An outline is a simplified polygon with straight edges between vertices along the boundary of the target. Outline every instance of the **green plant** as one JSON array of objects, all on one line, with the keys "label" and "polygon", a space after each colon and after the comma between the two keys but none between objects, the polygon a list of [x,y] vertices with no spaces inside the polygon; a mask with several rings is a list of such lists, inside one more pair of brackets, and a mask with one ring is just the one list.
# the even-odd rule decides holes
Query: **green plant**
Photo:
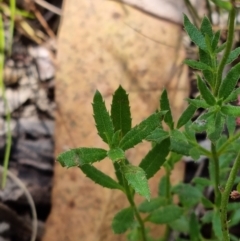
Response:
[{"label": "green plant", "polygon": [[[145,226],[147,222],[166,225],[165,235],[156,240],[168,240],[170,231],[174,229],[174,240],[189,240],[193,241],[204,240],[217,240],[226,241],[239,239],[229,232],[229,228],[237,224],[240,220],[239,203],[229,203],[229,196],[236,197],[240,196],[240,184],[231,195],[232,188],[239,182],[237,175],[240,168],[240,132],[236,131],[235,117],[240,116],[240,108],[231,104],[240,95],[240,88],[236,88],[237,83],[240,76],[240,62],[231,68],[225,77],[223,77],[223,70],[225,66],[233,62],[240,54],[240,48],[231,51],[232,47],[234,30],[235,10],[234,3],[228,3],[226,8],[229,12],[229,29],[226,43],[219,45],[220,31],[213,32],[211,24],[207,17],[203,18],[199,29],[189,21],[188,17],[184,15],[184,28],[191,39],[199,48],[199,61],[189,60],[184,62],[191,67],[200,70],[202,74],[197,76],[197,85],[200,95],[195,99],[187,99],[189,105],[176,123],[174,123],[168,98],[167,91],[163,90],[160,100],[159,109],[135,127],[131,127],[131,116],[128,96],[121,86],[114,92],[110,114],[107,110],[103,98],[97,90],[93,99],[93,107],[94,117],[98,134],[109,147],[108,149],[82,147],[70,150],[61,154],[56,158],[64,168],[78,166],[85,175],[96,183],[106,188],[117,189],[125,194],[130,206],[116,213],[112,223],[112,228],[116,234],[129,230],[128,240],[137,241],[147,241],[154,240],[150,235]],[[209,157],[209,178],[195,177],[190,184],[180,183],[173,187],[170,182],[170,175],[176,162],[180,160],[183,155],[192,157],[195,161],[202,155]],[[132,165],[125,155],[126,150],[132,148],[144,140],[151,142],[153,147],[137,166]],[[158,197],[151,199],[148,184],[148,179],[154,176],[162,166],[167,174],[160,180]],[[100,161],[106,157],[110,159],[115,169],[117,181],[111,178],[93,166],[94,162]],[[206,149],[199,145],[196,139],[196,133],[205,132],[211,143],[211,150]],[[194,210],[199,203],[208,210],[203,217],[199,219]],[[207,199],[203,191],[207,187],[214,187],[214,200]],[[211,224],[211,235],[206,239],[200,231],[206,224]],[[135,193],[145,197],[146,201],[137,206],[134,200]],[[205,110],[195,121],[190,120],[199,107]],[[173,203],[173,195],[178,195],[179,204]],[[163,121],[168,127],[168,131],[164,130],[162,125]],[[219,60],[219,54],[224,50],[223,57]],[[180,237],[180,233],[185,234],[185,239]],[[140,213],[146,213],[144,219]],[[220,0],[216,3],[223,3]]]}]

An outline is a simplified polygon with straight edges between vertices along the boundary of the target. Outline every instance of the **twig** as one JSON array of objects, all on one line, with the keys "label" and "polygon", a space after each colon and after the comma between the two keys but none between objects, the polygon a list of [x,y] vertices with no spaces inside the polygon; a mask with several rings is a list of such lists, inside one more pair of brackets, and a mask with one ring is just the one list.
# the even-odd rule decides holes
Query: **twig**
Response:
[{"label": "twig", "polygon": [[56,14],[61,16],[63,15],[63,11],[59,8],[43,0],[34,0],[34,2],[46,9]]}]

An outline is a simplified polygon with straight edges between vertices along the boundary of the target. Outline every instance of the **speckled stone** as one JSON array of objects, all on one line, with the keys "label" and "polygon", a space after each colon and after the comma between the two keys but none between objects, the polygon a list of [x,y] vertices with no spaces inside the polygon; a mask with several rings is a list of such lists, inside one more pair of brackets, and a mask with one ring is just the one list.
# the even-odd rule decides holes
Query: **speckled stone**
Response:
[{"label": "speckled stone", "polygon": [[[110,1],[96,0],[92,1],[88,0],[67,0],[65,4],[64,15],[58,39],[58,69],[56,85],[57,113],[55,137],[56,143],[56,154],[74,147],[82,146],[91,147],[106,147],[96,133],[92,112],[92,98],[97,88],[101,92],[109,109],[113,91],[121,84],[129,94],[134,125],[156,110],[158,106],[160,93],[165,86],[170,91],[171,103],[174,108],[175,119],[184,108],[184,100],[188,95],[187,70],[182,64],[185,55],[181,42],[182,30],[181,26],[151,16],[130,7]],[[125,241],[124,235],[115,236],[111,229],[111,219],[118,210],[128,205],[122,194],[118,191],[111,191],[96,185],[88,179],[76,168],[66,170],[56,163],[55,170],[54,185],[52,195],[52,210],[47,223],[44,241]],[[136,165],[148,151],[150,147],[149,143],[143,143],[134,150],[128,151],[128,157]],[[114,177],[114,172],[110,160],[104,160],[96,165],[103,171]],[[184,164],[180,163],[171,177],[175,183],[183,177]],[[159,178],[164,172],[160,171],[150,182],[152,195],[156,195]],[[162,232],[158,227],[156,233]]]}]

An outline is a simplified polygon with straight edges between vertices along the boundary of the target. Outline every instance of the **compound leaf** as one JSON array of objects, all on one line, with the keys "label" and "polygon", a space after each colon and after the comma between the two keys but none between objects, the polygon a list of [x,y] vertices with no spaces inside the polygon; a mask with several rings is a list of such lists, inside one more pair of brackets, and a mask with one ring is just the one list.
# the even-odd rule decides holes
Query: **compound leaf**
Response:
[{"label": "compound leaf", "polygon": [[131,116],[129,102],[128,96],[126,92],[122,87],[123,86],[119,86],[119,87],[115,92],[113,96],[112,104],[111,109],[111,116],[115,131],[121,130],[122,135],[120,136],[124,136],[131,128],[131,120],[132,122]]},{"label": "compound leaf", "polygon": [[107,156],[107,151],[103,149],[99,148],[75,148],[77,149],[72,149],[63,153],[60,154],[57,158],[57,159],[62,166],[67,168],[75,166],[81,166],[85,164],[91,164],[97,161],[99,161],[103,159]]},{"label": "compound leaf", "polygon": [[168,137],[167,139],[163,140],[160,144],[156,144],[148,153],[144,158],[139,165],[139,167],[140,167],[145,171],[147,179],[148,179],[155,175],[155,173],[159,170],[166,160],[166,158],[169,152],[170,140]]},{"label": "compound leaf", "polygon": [[102,139],[105,143],[110,144],[111,141],[113,136],[114,132],[113,124],[109,114],[107,110],[101,94],[99,91],[95,91],[97,92],[95,93],[92,106],[93,106],[94,117],[96,125],[97,131],[98,129],[98,134]]},{"label": "compound leaf", "polygon": [[134,210],[130,207],[128,208],[123,209],[116,214],[113,219],[112,224],[112,228],[115,234],[119,234],[123,233],[129,229],[133,223],[134,221]]},{"label": "compound leaf", "polygon": [[122,168],[122,172],[124,175],[128,183],[135,191],[137,193],[142,196],[143,196],[148,200],[150,200],[150,191],[147,180],[146,175],[143,169],[139,167],[135,166],[128,164],[130,165],[125,165],[120,168]]}]

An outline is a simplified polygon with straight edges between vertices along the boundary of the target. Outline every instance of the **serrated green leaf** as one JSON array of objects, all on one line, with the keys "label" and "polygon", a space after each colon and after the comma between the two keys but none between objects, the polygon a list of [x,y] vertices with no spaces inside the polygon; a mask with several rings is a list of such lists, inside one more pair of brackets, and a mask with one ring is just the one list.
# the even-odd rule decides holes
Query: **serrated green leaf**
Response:
[{"label": "serrated green leaf", "polygon": [[162,206],[164,206],[168,203],[167,202],[166,198],[162,197],[156,197],[158,198],[154,198],[149,201],[146,200],[139,205],[138,210],[143,213],[146,213],[151,212],[157,209]]},{"label": "serrated green leaf", "polygon": [[237,99],[240,94],[240,88],[238,88],[234,90],[224,101],[224,103],[227,103],[237,100]]},{"label": "serrated green leaf", "polygon": [[189,103],[190,104],[196,107],[197,108],[202,108],[206,109],[210,107],[205,100],[195,99],[187,99],[187,100]]},{"label": "serrated green leaf", "polygon": [[159,170],[166,160],[166,158],[169,152],[170,140],[168,137],[167,139],[163,140],[160,144],[156,144],[148,153],[143,159],[139,165],[139,167],[140,167],[145,171],[147,179],[148,179],[155,175],[155,173]]},{"label": "serrated green leaf", "polygon": [[231,51],[227,60],[226,64],[230,64],[231,63],[235,60],[237,59],[240,54],[240,47],[237,48]]},{"label": "serrated green leaf", "polygon": [[119,147],[123,149],[124,151],[133,147],[138,144],[144,139],[155,129],[159,126],[160,120],[161,115],[162,117],[162,112],[158,112],[151,115],[146,119],[139,124],[134,127],[124,136],[120,142]]},{"label": "serrated green leaf", "polygon": [[131,116],[129,102],[128,96],[126,92],[122,87],[123,86],[119,86],[119,87],[115,92],[113,96],[112,104],[111,109],[111,116],[115,131],[121,130],[122,135],[121,136],[121,137],[125,135],[131,128],[131,120],[132,122]]},{"label": "serrated green leaf", "polygon": [[166,89],[164,89],[161,95],[160,102],[160,110],[163,111],[167,111],[167,112],[164,117],[165,124],[166,123],[169,127],[171,129],[173,129],[174,124],[171,111],[170,106],[170,105],[167,92]]},{"label": "serrated green leaf", "polygon": [[194,147],[190,149],[189,154],[193,159],[193,160],[197,161],[200,157],[200,153],[197,147]]},{"label": "serrated green leaf", "polygon": [[218,48],[218,44],[220,37],[220,30],[218,30],[214,35],[212,41],[212,50],[217,53],[218,53],[219,49],[220,51],[220,52],[226,47],[222,45]]},{"label": "serrated green leaf", "polygon": [[114,162],[125,159],[125,155],[124,151],[120,148],[113,148],[115,149],[110,149],[107,153],[108,157]]},{"label": "serrated green leaf", "polygon": [[212,25],[208,18],[205,16],[204,17],[201,23],[200,30],[201,31],[203,35],[208,35],[210,38],[211,40],[213,36]]},{"label": "serrated green leaf", "polygon": [[120,234],[125,232],[130,228],[134,221],[134,210],[131,207],[123,209],[116,214],[113,219],[112,224],[112,228],[115,234]]},{"label": "serrated green leaf", "polygon": [[207,51],[206,45],[205,43],[205,39],[202,33],[191,23],[186,15],[184,15],[184,27],[191,40],[201,49],[205,51]]},{"label": "serrated green leaf", "polygon": [[160,207],[158,210],[153,211],[148,219],[148,221],[153,222],[151,223],[162,224],[167,224],[174,221],[179,218],[180,218],[183,212],[183,211],[179,206],[173,205],[168,205],[164,207]]},{"label": "serrated green leaf", "polygon": [[121,167],[123,173],[128,183],[135,191],[137,193],[142,196],[143,196],[148,200],[150,200],[150,191],[147,180],[146,175],[143,169],[139,167],[135,166],[128,164],[130,165],[125,165]]},{"label": "serrated green leaf", "polygon": [[196,213],[192,213],[190,217],[189,226],[189,230],[190,240],[193,241],[199,241],[201,240],[200,227],[198,220],[195,214]]},{"label": "serrated green leaf", "polygon": [[231,94],[235,87],[237,83],[240,76],[240,63],[238,63],[231,69],[223,80],[220,86],[219,92],[218,94],[219,98],[223,98],[224,101],[230,94]]},{"label": "serrated green leaf", "polygon": [[176,194],[178,194],[179,198],[180,201],[183,206],[186,207],[190,208],[199,203],[202,197],[202,193],[197,189],[189,184],[180,184],[176,186],[175,186],[172,191]]},{"label": "serrated green leaf", "polygon": [[112,139],[114,132],[113,124],[109,114],[107,110],[101,94],[99,91],[95,91],[97,92],[95,93],[92,106],[93,106],[94,117],[96,125],[97,131],[98,129],[98,134],[102,139],[105,143],[110,144],[110,142]]},{"label": "serrated green leaf", "polygon": [[184,112],[183,112],[178,121],[177,126],[178,129],[185,125],[193,116],[195,112],[197,109],[197,107],[193,105],[190,104]]},{"label": "serrated green leaf", "polygon": [[171,140],[170,150],[179,154],[186,155],[188,156],[189,154],[190,149],[192,148],[187,141],[187,140],[184,134],[178,130],[172,130],[170,134],[170,142]]},{"label": "serrated green leaf", "polygon": [[121,130],[119,130],[115,132],[112,138],[112,147],[114,148],[118,146],[122,137],[121,138],[122,133],[121,135]]},{"label": "serrated green leaf", "polygon": [[216,102],[214,97],[204,81],[199,77],[201,76],[197,76],[197,82],[198,88],[202,97],[206,102],[207,104],[211,106],[215,105]]},{"label": "serrated green leaf", "polygon": [[220,240],[221,240],[223,236],[221,226],[221,218],[219,213],[220,212],[214,211],[212,219],[212,226],[215,236]]},{"label": "serrated green leaf", "polygon": [[203,70],[207,70],[212,71],[211,67],[208,65],[202,62],[197,61],[189,59],[185,59],[187,60],[184,60],[184,63],[188,65],[190,67],[194,69]]},{"label": "serrated green leaf", "polygon": [[165,131],[161,128],[157,128],[152,132],[150,132],[152,133],[145,138],[145,139],[149,141],[155,142],[159,144],[164,140],[169,137],[169,133]]},{"label": "serrated green leaf", "polygon": [[226,106],[222,106],[221,111],[223,114],[235,117],[239,117],[240,115],[240,108],[239,106],[235,106],[227,105]]},{"label": "serrated green leaf", "polygon": [[79,167],[86,176],[96,183],[104,187],[111,189],[115,189],[124,190],[122,186],[120,185],[114,180],[110,177],[99,170],[93,166],[88,164],[84,165]]},{"label": "serrated green leaf", "polygon": [[107,156],[107,151],[103,149],[99,148],[75,148],[77,149],[72,149],[63,153],[62,153],[57,157],[57,161],[64,167],[68,167],[66,168],[77,166],[81,166],[85,164],[91,164],[97,161],[99,161],[103,159]]}]

